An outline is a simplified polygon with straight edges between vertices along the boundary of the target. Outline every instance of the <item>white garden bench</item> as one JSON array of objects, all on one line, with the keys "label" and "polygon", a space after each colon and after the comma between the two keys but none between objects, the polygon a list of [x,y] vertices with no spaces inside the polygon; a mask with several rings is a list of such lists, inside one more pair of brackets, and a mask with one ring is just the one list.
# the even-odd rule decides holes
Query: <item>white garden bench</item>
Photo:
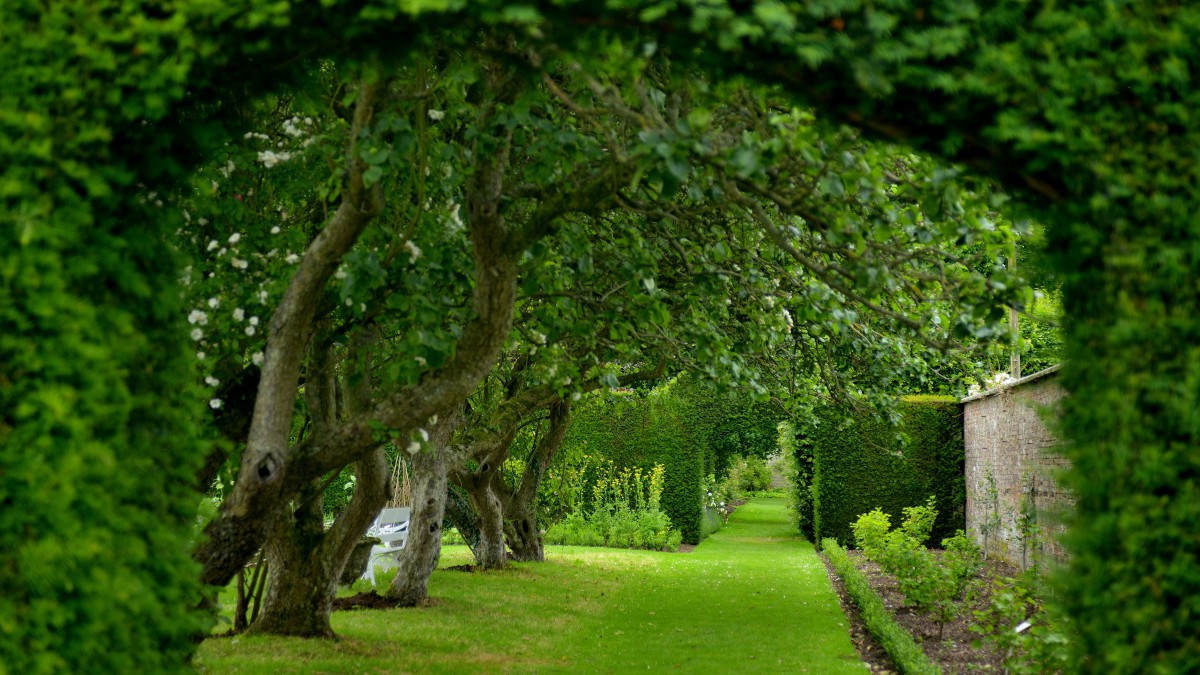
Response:
[{"label": "white garden bench", "polygon": [[399,553],[405,548],[409,533],[409,525],[411,517],[411,507],[384,508],[369,530],[366,536],[380,538],[381,544],[373,547],[368,562],[366,571],[363,577],[375,584],[375,564],[382,563],[385,570],[397,565]]}]

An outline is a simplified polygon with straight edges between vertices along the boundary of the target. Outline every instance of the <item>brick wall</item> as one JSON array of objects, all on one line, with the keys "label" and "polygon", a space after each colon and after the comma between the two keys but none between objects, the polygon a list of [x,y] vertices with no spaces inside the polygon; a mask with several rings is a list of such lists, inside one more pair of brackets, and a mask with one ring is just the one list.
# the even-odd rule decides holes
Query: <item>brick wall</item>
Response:
[{"label": "brick wall", "polygon": [[[966,488],[966,523],[971,535],[993,556],[1000,556],[1018,566],[1029,567],[1035,555],[1044,553],[1048,559],[1063,561],[1065,553],[1058,541],[1064,529],[1061,516],[1073,506],[1073,498],[1056,484],[1054,477],[1069,465],[1053,448],[1058,442],[1043,422],[1043,415],[1053,415],[1057,401],[1065,395],[1057,384],[1055,367],[992,390],[963,399]],[[1041,545],[1035,546],[1036,540],[1022,535],[1022,516],[1035,519],[1041,530]]]}]

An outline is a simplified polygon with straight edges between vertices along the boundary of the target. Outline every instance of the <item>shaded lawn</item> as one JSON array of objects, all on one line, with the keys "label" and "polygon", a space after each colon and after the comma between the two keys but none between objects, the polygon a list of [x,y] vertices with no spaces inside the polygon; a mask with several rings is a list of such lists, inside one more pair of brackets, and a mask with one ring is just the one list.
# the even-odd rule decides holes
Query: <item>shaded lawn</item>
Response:
[{"label": "shaded lawn", "polygon": [[[728,525],[688,555],[580,547],[548,547],[546,564],[515,564],[508,570],[479,574],[438,569],[429,584],[435,604],[421,609],[336,611],[332,621],[339,641],[247,636],[206,640],[198,653],[197,666],[209,673],[349,673],[580,672],[617,673],[631,670],[713,672],[737,669],[764,672],[861,673],[866,671],[850,642],[847,626],[822,565],[810,545],[788,526],[783,499],[757,499],[739,508]],[[443,553],[443,568],[470,561],[466,547],[450,547]]]}]

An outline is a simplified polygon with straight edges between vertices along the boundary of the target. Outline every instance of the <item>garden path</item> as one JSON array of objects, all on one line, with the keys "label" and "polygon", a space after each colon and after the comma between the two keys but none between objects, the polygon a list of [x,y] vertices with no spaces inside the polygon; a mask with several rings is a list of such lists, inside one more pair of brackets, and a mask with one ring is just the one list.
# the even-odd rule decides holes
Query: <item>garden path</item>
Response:
[{"label": "garden path", "polygon": [[581,627],[588,637],[570,657],[570,670],[578,672],[630,672],[636,670],[698,672],[769,672],[863,673],[867,670],[851,644],[847,624],[820,558],[790,523],[783,498],[758,498],[739,507],[726,526],[705,540],[690,554],[668,555],[655,567],[630,575],[597,616]]}]

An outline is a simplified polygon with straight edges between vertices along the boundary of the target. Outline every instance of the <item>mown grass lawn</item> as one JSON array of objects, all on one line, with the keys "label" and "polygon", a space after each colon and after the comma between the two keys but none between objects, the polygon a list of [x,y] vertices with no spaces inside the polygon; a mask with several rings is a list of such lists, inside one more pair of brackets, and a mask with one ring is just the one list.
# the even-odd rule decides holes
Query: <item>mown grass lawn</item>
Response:
[{"label": "mown grass lawn", "polygon": [[[481,574],[438,569],[430,583],[434,606],[417,609],[337,611],[332,619],[337,641],[265,637],[214,638],[203,643],[196,661],[203,673],[403,673],[550,672],[619,673],[636,671],[865,673],[850,641],[847,626],[822,565],[813,550],[787,523],[782,499],[758,499],[739,508],[728,525],[688,555],[576,547],[548,547],[546,564],[514,564],[510,570]],[[464,547],[452,547],[444,552],[442,567],[467,563],[470,555]]]}]

